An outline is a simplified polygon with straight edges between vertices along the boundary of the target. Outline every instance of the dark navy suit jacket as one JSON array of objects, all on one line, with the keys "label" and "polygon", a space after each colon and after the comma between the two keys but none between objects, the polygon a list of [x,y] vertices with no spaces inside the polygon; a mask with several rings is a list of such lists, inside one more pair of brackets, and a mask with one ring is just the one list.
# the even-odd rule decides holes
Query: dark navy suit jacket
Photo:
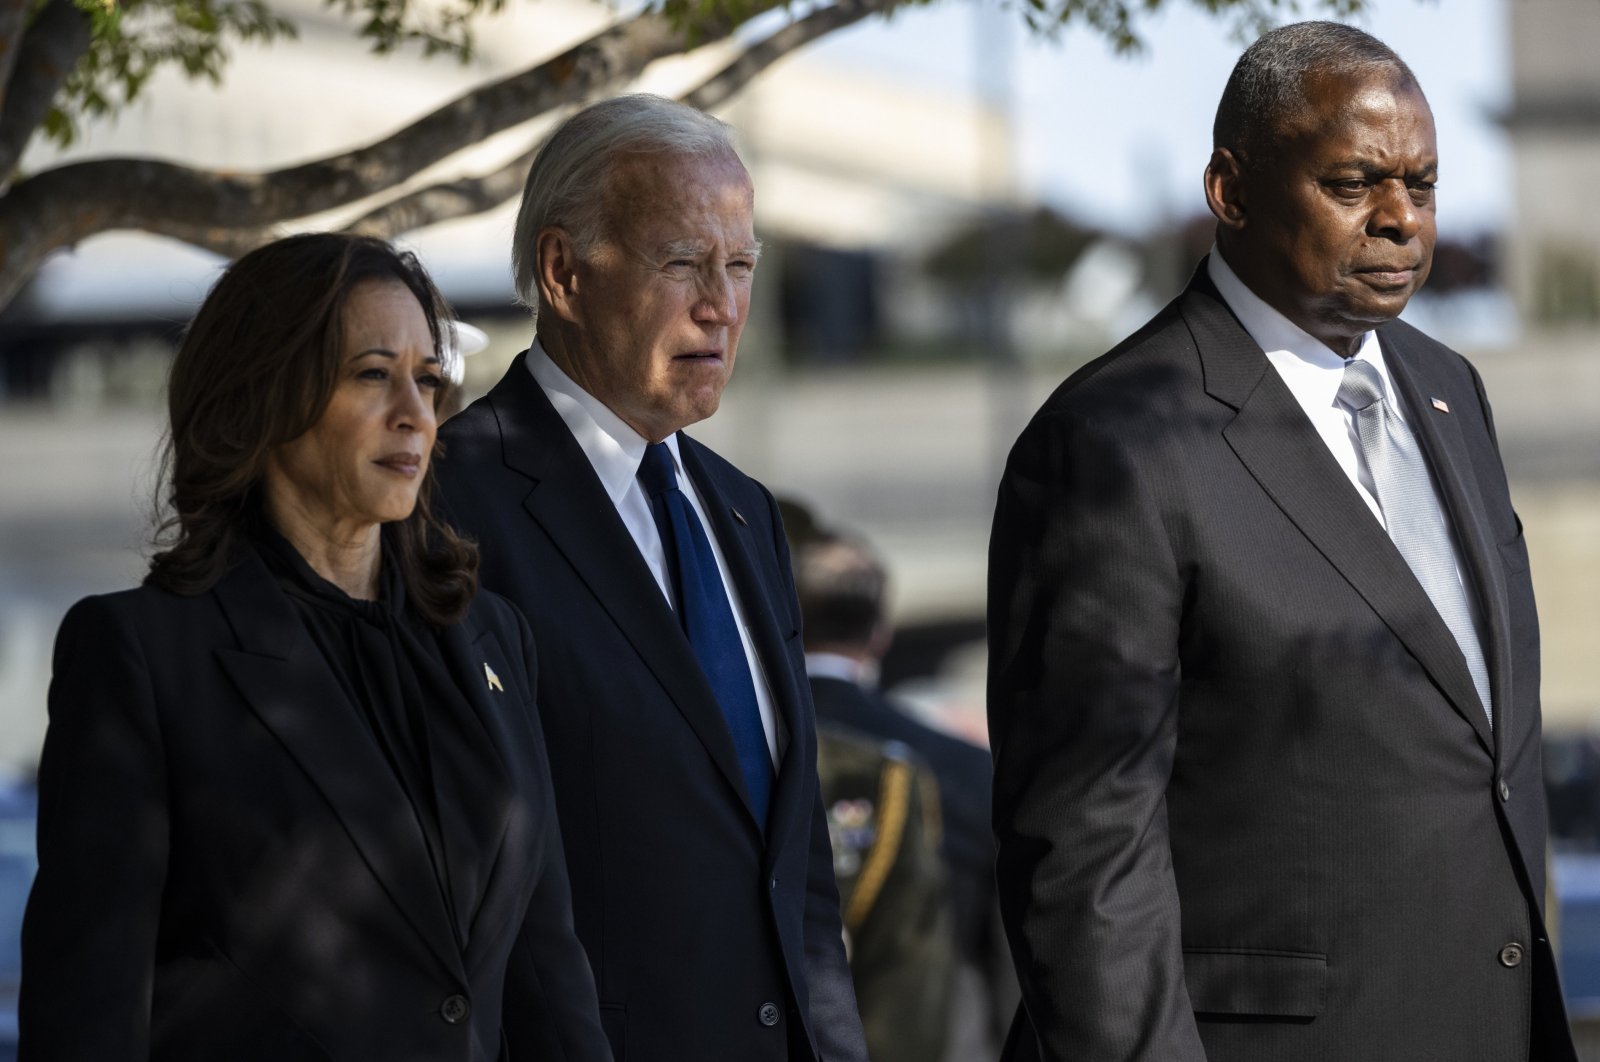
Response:
[{"label": "dark navy suit jacket", "polygon": [[747,615],[754,643],[788,736],[764,832],[750,809],[731,736],[681,627],[586,457],[528,370],[523,354],[492,391],[444,425],[440,480],[452,520],[481,543],[484,584],[514,600],[528,616],[541,652],[538,699],[550,749],[573,889],[577,928],[595,970],[602,1016],[618,1062],[811,1060],[864,1062],[865,1052],[843,947],[829,841],[817,785],[813,706],[805,678],[799,617],[781,524],[770,493],[709,450],[680,434],[681,458],[699,490]]}]

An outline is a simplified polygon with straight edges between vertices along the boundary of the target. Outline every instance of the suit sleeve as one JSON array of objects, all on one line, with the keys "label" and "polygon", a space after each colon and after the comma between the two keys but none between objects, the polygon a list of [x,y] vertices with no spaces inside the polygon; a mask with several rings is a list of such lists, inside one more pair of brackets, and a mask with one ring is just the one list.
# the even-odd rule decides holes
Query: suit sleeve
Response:
[{"label": "suit sleeve", "polygon": [[[547,811],[548,832],[543,840],[545,859],[509,964],[503,1009],[508,1062],[611,1062],[611,1050],[600,1023],[596,989],[588,958],[575,932],[569,881],[555,807],[555,796],[544,738],[535,703],[526,704],[535,741],[535,762],[529,765],[540,781],[540,799]],[[527,666],[526,691],[537,690],[536,659],[531,632],[524,617],[517,615],[523,658]]]},{"label": "suit sleeve", "polygon": [[995,794],[999,898],[1028,1016],[1047,1062],[1200,1062],[1204,1057],[1183,977],[1179,906],[1170,854],[1165,797],[1175,752],[1183,584],[1160,514],[1124,441],[1074,415],[1042,414],[1017,442],[1001,484],[990,553],[990,727],[996,759]]},{"label": "suit sleeve", "polygon": [[[810,1001],[810,1024],[822,1062],[867,1062],[867,1052],[844,945],[838,892],[834,875],[831,843],[816,773],[814,732],[811,738],[812,753],[805,764],[814,794],[808,851],[804,925],[806,975]],[[782,581],[783,603],[799,628],[800,616],[787,543],[776,501],[763,489],[771,523],[778,566]],[[796,676],[799,695],[810,709],[810,691],[804,674]],[[808,715],[804,725],[814,730],[814,715]]]},{"label": "suit sleeve", "polygon": [[102,599],[89,598],[70,610],[58,634],[48,699],[49,722],[39,769],[38,872],[27,906],[22,933],[22,984],[19,1002],[20,1060],[103,1062],[148,1059],[156,939],[167,860],[169,827],[165,762],[150,672],[134,628]]}]

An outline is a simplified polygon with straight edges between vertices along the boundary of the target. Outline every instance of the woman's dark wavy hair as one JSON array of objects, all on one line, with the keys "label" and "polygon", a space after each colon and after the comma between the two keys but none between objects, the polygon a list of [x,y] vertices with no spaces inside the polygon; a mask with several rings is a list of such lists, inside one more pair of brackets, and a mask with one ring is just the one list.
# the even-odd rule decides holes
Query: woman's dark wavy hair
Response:
[{"label": "woman's dark wavy hair", "polygon": [[[256,249],[232,264],[215,284],[186,331],[169,376],[169,428],[163,451],[155,553],[146,582],[188,596],[209,590],[246,550],[252,523],[262,519],[261,484],[271,451],[306,432],[322,417],[339,379],[344,352],[344,311],[352,291],[366,281],[400,281],[418,298],[443,368],[453,356],[449,308],[416,258],[372,237],[323,233],[292,236]],[[431,460],[411,516],[384,527],[384,547],[398,564],[412,607],[431,624],[446,625],[462,618],[477,588],[478,550],[432,513],[434,474]],[[436,409],[445,397],[447,387],[434,392]]]}]

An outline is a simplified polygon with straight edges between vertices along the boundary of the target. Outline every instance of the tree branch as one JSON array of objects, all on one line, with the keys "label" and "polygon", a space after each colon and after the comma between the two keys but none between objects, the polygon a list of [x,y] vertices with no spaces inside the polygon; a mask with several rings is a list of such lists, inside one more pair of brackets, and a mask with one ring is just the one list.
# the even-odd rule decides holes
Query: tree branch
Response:
[{"label": "tree branch", "polygon": [[682,97],[682,101],[703,110],[710,110],[724,102],[776,60],[829,33],[854,23],[871,14],[889,12],[908,0],[840,0],[833,4],[815,9],[799,19],[789,23],[745,50],[731,62]]},{"label": "tree branch", "polygon": [[20,49],[20,43],[26,27],[31,4],[26,0],[0,0],[0,108],[3,108],[6,89]]},{"label": "tree branch", "polygon": [[[9,77],[0,77],[0,191],[4,190],[26,144],[47,115],[56,94],[90,44],[91,28],[88,15],[68,0],[51,0],[20,36]],[[13,0],[6,0],[0,19],[9,20]],[[4,21],[0,21],[0,38],[4,36]],[[21,16],[26,19],[26,2]],[[1,305],[9,296],[0,296]],[[0,39],[0,48],[7,42]]]},{"label": "tree branch", "polygon": [[225,226],[196,226],[174,225],[161,234],[190,245],[222,256],[229,259],[235,259],[264,244],[289,234],[291,229],[285,226],[273,225],[244,228]]},{"label": "tree branch", "polygon": [[[324,212],[389,189],[427,166],[531,118],[631,79],[656,59],[681,52],[689,45],[689,34],[658,14],[644,13],[605,30],[556,57],[510,77],[475,89],[383,140],[351,152],[282,170],[259,174],[224,174],[147,159],[107,159],[63,165],[17,183],[0,201],[0,305],[4,305],[50,251],[112,228],[134,228],[184,239],[211,229],[260,229],[288,219]],[[696,46],[728,36],[732,24],[698,25],[694,38]],[[757,0],[750,16],[774,6],[779,0]]]},{"label": "tree branch", "polygon": [[389,239],[442,221],[472,216],[489,211],[519,195],[538,149],[537,145],[493,172],[473,177],[466,177],[416,190],[380,206],[347,225],[345,231]]},{"label": "tree branch", "polygon": [[[520,195],[527,172],[538,150],[538,145],[490,173],[450,181],[415,190],[382,205],[345,226],[347,231],[389,239],[440,222],[481,214]],[[848,0],[842,3],[818,9],[790,23],[743,51],[733,60],[680,98],[685,102],[704,110],[722,103],[779,58],[828,33],[873,14],[894,9],[906,0]]]}]

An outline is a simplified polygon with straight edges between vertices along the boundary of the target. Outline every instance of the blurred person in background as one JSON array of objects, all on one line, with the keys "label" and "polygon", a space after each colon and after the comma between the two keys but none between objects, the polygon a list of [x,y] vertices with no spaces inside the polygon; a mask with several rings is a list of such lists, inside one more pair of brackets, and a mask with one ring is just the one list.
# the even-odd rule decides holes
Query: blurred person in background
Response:
[{"label": "blurred person in background", "polygon": [[1521,524],[1512,506],[1481,378],[1464,358],[1396,319],[1430,272],[1439,163],[1433,116],[1413,73],[1389,47],[1354,27],[1311,21],[1270,30],[1242,54],[1221,96],[1204,184],[1217,241],[1184,292],[1130,339],[1067,379],[1022,433],[1002,479],[990,551],[990,704],[1001,898],[1025,999],[1005,1059],[1059,1062],[1348,1062],[1355,1059],[1570,1062],[1574,1056],[1544,920],[1545,801],[1541,779],[1538,627]]},{"label": "blurred person in background", "polygon": [[545,661],[537,683],[574,889],[576,926],[595,970],[603,1022],[619,1062],[864,1062],[865,1048],[844,949],[826,817],[817,790],[815,724],[799,640],[800,620],[781,523],[769,492],[681,430],[714,414],[733,369],[760,248],[753,231],[753,188],[724,123],[685,105],[645,94],[599,102],[576,113],[551,134],[531,166],[516,227],[513,259],[519,296],[536,314],[536,337],[489,393],[445,425],[441,485],[452,519],[483,546],[483,581],[525,609]]},{"label": "blurred person in background", "polygon": [[994,848],[990,814],[991,767],[988,752],[912,718],[877,688],[878,667],[894,636],[887,608],[888,575],[885,566],[865,541],[821,528],[803,516],[797,523],[812,530],[794,535],[795,577],[802,612],[808,676],[820,724],[838,725],[906,746],[930,766],[938,783],[944,860],[948,875],[956,958],[947,1051],[939,1056],[954,1062],[995,1056],[1015,1002],[1014,976],[1001,940],[994,880]]},{"label": "blurred person in background", "polygon": [[946,1016],[951,997],[954,958],[946,877],[940,846],[941,830],[937,781],[924,763],[902,743],[879,739],[845,727],[818,722],[818,770],[823,804],[826,810],[849,961],[871,1062],[934,1062],[943,1057],[949,1040]]},{"label": "blurred person in background", "polygon": [[142,588],[82,600],[67,614],[58,636],[39,780],[38,873],[24,918],[20,1057],[26,1060],[226,1059],[230,1062],[608,1059],[590,970],[574,933],[546,751],[535,708],[536,662],[527,623],[503,599],[476,591],[477,552],[429,511],[436,416],[450,355],[448,311],[418,262],[375,239],[316,233],[288,238],[246,254],[222,275],[188,328],[170,374],[165,539]]}]

